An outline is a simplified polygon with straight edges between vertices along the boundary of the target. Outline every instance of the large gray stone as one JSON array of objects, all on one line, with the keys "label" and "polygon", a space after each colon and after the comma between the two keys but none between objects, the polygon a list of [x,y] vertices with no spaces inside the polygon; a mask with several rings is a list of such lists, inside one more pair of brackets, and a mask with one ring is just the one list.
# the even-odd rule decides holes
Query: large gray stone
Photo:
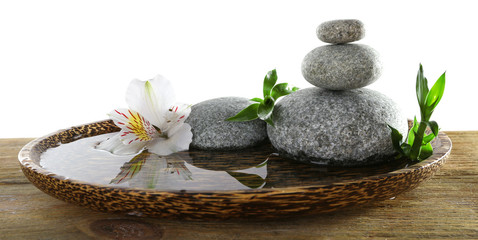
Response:
[{"label": "large gray stone", "polygon": [[233,97],[223,97],[209,100],[193,105],[189,116],[185,123],[191,124],[193,136],[192,142],[190,146],[194,148],[206,150],[226,150],[239,149],[253,146],[263,141],[267,138],[266,123],[258,119],[252,121],[242,122],[233,122],[225,121],[225,119],[234,116],[243,109],[250,105],[252,102],[245,98]]},{"label": "large gray stone", "polygon": [[366,45],[358,44],[344,44],[342,45],[327,45],[316,48],[306,55],[302,63],[302,74],[306,80],[315,86],[331,90],[347,90],[364,87],[374,82],[380,77],[382,68],[378,52]]},{"label": "large gray stone", "polygon": [[327,165],[348,166],[356,166],[369,165],[381,162],[389,158],[394,152],[392,145],[388,124],[399,130],[403,134],[407,133],[407,119],[402,116],[400,109],[393,101],[381,93],[368,89],[359,89],[347,91],[331,91],[314,87],[300,90],[285,97],[276,104],[273,114],[275,128],[268,126],[268,135],[272,144],[281,154],[299,161],[310,162]]},{"label": "large gray stone", "polygon": [[336,20],[328,21],[323,23],[318,26],[316,31],[318,38],[322,41],[327,43],[338,44],[342,44],[357,41],[361,39],[365,36],[365,29],[363,24],[360,20],[352,19],[346,19],[342,20]]}]

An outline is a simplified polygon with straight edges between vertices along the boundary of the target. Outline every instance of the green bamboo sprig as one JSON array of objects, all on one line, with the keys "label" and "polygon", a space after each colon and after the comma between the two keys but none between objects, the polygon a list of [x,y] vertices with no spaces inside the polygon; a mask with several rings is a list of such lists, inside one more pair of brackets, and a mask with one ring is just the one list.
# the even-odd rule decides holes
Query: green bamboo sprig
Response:
[{"label": "green bamboo sprig", "polygon": [[247,121],[254,120],[258,118],[265,121],[268,125],[274,126],[272,115],[275,103],[280,97],[287,95],[299,89],[296,87],[288,88],[288,83],[282,83],[276,84],[278,77],[275,69],[268,72],[264,79],[263,88],[263,99],[259,98],[255,98],[249,99],[255,102],[239,112],[234,116],[225,120],[230,121]]},{"label": "green bamboo sprig", "polygon": [[[445,73],[443,73],[435,83],[431,89],[428,88],[428,82],[423,73],[423,66],[420,64],[416,82],[416,93],[418,102],[420,109],[420,114],[421,118],[419,123],[415,116],[412,128],[409,130],[407,138],[405,142],[402,141],[403,137],[401,133],[390,125],[392,142],[395,150],[399,153],[399,157],[406,157],[414,161],[421,161],[427,158],[433,154],[433,149],[430,142],[438,135],[439,129],[437,122],[433,121],[430,121],[431,116],[443,95],[445,87]],[[424,134],[427,127],[431,129],[431,134]]]}]

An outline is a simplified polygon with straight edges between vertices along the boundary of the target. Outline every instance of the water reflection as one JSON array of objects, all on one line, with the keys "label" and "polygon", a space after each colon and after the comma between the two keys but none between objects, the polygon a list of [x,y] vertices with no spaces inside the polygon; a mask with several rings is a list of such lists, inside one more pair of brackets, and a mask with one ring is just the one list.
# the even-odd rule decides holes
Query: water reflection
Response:
[{"label": "water reflection", "polygon": [[189,150],[189,157],[194,165],[201,168],[219,171],[225,171],[229,173],[234,169],[243,169],[249,166],[259,166],[264,159],[267,166],[267,176],[263,182],[253,177],[235,173],[231,174],[233,176],[251,189],[260,185],[260,188],[272,188],[321,185],[334,183],[347,180],[359,179],[364,177],[376,175],[402,168],[408,163],[406,160],[399,160],[391,159],[382,164],[373,166],[349,168],[339,167],[329,167],[308,163],[304,163],[281,157],[274,150],[270,143],[263,144],[263,145],[234,152],[228,151],[211,151]]},{"label": "water reflection", "polygon": [[[256,189],[261,188],[266,184],[267,170],[267,160],[251,167],[250,164],[240,166],[236,165],[229,168],[226,167],[221,170],[214,170],[215,168],[206,167],[200,163],[196,165],[190,155],[186,153],[177,153],[167,156],[159,156],[145,150],[121,166],[120,171],[110,182],[110,184],[135,188],[148,189],[165,189],[188,190],[202,190],[206,189],[210,190],[251,189]],[[215,163],[214,159],[209,159],[209,162]]]},{"label": "water reflection", "polygon": [[183,190],[206,191],[236,190],[307,186],[335,183],[347,180],[352,180],[384,173],[402,168],[409,163],[405,160],[391,160],[380,165],[356,168],[327,167],[303,163],[281,157],[275,153],[271,145],[266,143],[260,146],[236,151],[210,151],[192,150],[161,157],[143,150],[139,155],[121,156],[113,155],[107,152],[95,150],[94,146],[109,135],[105,134],[99,136],[77,140],[48,150],[41,155],[40,164],[46,169],[51,172],[64,177],[94,184],[107,184],[117,187],[164,190]]},{"label": "water reflection", "polygon": [[129,186],[139,188],[154,189],[159,188],[163,185],[167,185],[171,181],[186,181],[193,180],[191,171],[185,166],[185,161],[182,159],[177,157],[173,158],[169,157],[161,157],[148,151],[144,151],[133,157],[130,161],[125,163],[120,169],[120,173],[110,181],[110,184],[119,184],[129,182]]}]

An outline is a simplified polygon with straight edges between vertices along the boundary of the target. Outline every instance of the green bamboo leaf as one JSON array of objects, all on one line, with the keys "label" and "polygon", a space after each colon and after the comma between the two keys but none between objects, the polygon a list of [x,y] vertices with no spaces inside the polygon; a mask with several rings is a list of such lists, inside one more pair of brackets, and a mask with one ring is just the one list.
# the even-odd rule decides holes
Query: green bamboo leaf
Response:
[{"label": "green bamboo leaf", "polygon": [[244,109],[234,116],[227,119],[225,120],[228,121],[248,121],[253,120],[258,118],[258,108],[260,104],[261,103],[253,103]]},{"label": "green bamboo leaf", "polygon": [[422,145],[420,149],[419,159],[418,159],[419,161],[424,160],[429,157],[433,154],[433,149],[431,145],[431,143],[427,143],[426,145]]},{"label": "green bamboo leaf", "polygon": [[427,121],[426,123],[431,130],[435,136],[438,136],[439,128],[438,123],[434,121]]},{"label": "green bamboo leaf", "polygon": [[416,132],[415,131],[412,127],[409,131],[407,141],[408,144],[412,145],[415,139]]},{"label": "green bamboo leaf", "polygon": [[418,130],[418,125],[419,127],[417,120],[415,115],[413,124],[409,131],[408,136],[408,141],[407,141],[409,145],[413,145],[414,139],[415,141],[415,136]]},{"label": "green bamboo leaf", "polygon": [[253,98],[249,100],[252,101],[262,103],[263,101],[263,99],[259,98]]},{"label": "green bamboo leaf", "polygon": [[440,101],[443,95],[445,87],[445,76],[446,72],[439,77],[439,78],[432,87],[428,93],[426,97],[426,105],[432,112],[434,109]]},{"label": "green bamboo leaf", "polygon": [[272,118],[272,114],[269,118],[263,120],[266,122],[266,123],[273,127],[275,127],[275,125]]},{"label": "green bamboo leaf", "polygon": [[435,136],[432,132],[431,134],[424,136],[423,141],[422,139],[422,144],[426,144],[432,141],[436,136],[436,134]]},{"label": "green bamboo leaf", "polygon": [[411,145],[407,144],[408,143],[403,143],[401,146],[402,152],[403,150],[403,155],[409,158],[410,156],[411,149]]},{"label": "green bamboo leaf", "polygon": [[396,129],[389,125],[388,126],[391,130],[391,134],[392,144],[394,148],[398,153],[403,154],[403,151],[401,147],[403,137],[401,133]]},{"label": "green bamboo leaf", "polygon": [[276,100],[281,97],[289,94],[293,92],[293,90],[289,88],[287,88],[288,84],[289,83],[282,83],[275,85],[272,89],[271,94],[272,98]]},{"label": "green bamboo leaf", "polygon": [[417,75],[416,86],[416,93],[418,101],[420,108],[421,108],[426,105],[425,104],[426,97],[429,91],[428,86],[427,80],[424,76],[423,68],[421,64],[420,63],[419,70]]},{"label": "green bamboo leaf", "polygon": [[272,69],[274,70],[269,71],[265,77],[264,79],[263,90],[263,94],[264,98],[271,95],[271,91],[274,86],[276,83],[278,78],[277,74],[276,69]]},{"label": "green bamboo leaf", "polygon": [[274,107],[274,100],[269,96],[265,98],[263,102],[259,104],[257,112],[258,117],[262,120],[264,120],[270,118],[271,115]]}]

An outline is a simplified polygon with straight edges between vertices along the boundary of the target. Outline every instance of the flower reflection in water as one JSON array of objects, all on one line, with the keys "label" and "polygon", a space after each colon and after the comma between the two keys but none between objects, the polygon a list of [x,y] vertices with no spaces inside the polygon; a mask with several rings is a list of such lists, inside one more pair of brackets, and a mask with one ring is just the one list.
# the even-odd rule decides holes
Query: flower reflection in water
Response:
[{"label": "flower reflection in water", "polygon": [[132,187],[152,189],[161,188],[162,186],[167,188],[167,184],[172,181],[187,181],[192,180],[192,174],[189,169],[185,165],[185,161],[177,156],[173,157],[167,156],[159,156],[146,150],[144,150],[122,166],[119,174],[115,178],[111,180],[110,184],[120,184],[128,182],[128,186]]},{"label": "flower reflection in water", "polygon": [[146,160],[145,154],[138,154],[128,162],[127,162],[120,168],[120,172],[115,178],[110,181],[110,184],[119,184],[123,182],[126,182],[135,176],[142,168]]}]

